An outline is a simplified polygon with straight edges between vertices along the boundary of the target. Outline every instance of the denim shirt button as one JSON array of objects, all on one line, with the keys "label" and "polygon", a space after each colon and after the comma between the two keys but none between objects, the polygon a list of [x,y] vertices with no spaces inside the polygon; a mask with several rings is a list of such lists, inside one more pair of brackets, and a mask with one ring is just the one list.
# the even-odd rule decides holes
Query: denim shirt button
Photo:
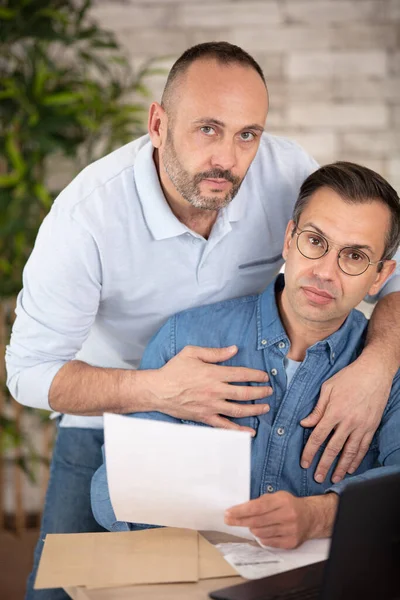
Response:
[{"label": "denim shirt button", "polygon": [[267,343],[267,341],[268,340],[265,339],[261,340],[261,344],[264,345],[268,344]]},{"label": "denim shirt button", "polygon": [[276,368],[272,368],[271,371],[271,375],[275,376],[279,373],[278,372]]},{"label": "denim shirt button", "polygon": [[274,492],[274,489],[272,485],[267,485],[267,489],[266,487],[268,493],[270,493]]},{"label": "denim shirt button", "polygon": [[280,349],[284,349],[285,347],[285,342],[281,341],[278,345],[278,346]]},{"label": "denim shirt button", "polygon": [[286,430],[282,427],[279,427],[277,430],[277,434],[280,436],[284,435],[285,431]]}]

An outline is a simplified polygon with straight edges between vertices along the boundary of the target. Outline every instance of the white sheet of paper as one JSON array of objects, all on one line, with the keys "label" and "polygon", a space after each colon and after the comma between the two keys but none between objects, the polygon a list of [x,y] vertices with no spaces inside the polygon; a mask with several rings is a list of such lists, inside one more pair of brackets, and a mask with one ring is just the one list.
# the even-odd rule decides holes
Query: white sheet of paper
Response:
[{"label": "white sheet of paper", "polygon": [[327,538],[321,539],[308,540],[296,549],[290,550],[279,549],[270,547],[261,547],[246,543],[221,543],[216,546],[226,559],[237,571],[242,576],[248,579],[256,579],[272,575],[300,567],[327,559],[329,552],[331,539]]},{"label": "white sheet of paper", "polygon": [[113,414],[105,414],[104,421],[107,474],[111,502],[118,520],[132,522],[202,530],[219,531],[251,539],[255,539],[247,528],[228,526],[224,524],[224,512],[227,508],[248,501],[250,496],[251,440],[250,433],[202,426],[168,423]]}]

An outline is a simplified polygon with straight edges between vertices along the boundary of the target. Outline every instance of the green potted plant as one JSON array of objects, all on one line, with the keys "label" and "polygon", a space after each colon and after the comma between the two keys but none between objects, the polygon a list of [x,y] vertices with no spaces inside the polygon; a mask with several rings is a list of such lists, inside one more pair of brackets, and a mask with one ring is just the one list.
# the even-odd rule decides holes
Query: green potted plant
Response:
[{"label": "green potted plant", "polygon": [[[2,57],[0,65],[0,351],[7,341],[12,323],[15,296],[21,288],[22,270],[31,251],[39,226],[59,191],[50,172],[59,160],[68,161],[71,177],[85,165],[143,133],[144,97],[148,94],[143,78],[153,71],[148,63],[137,73],[132,72],[113,34],[99,27],[89,16],[93,0],[2,0],[0,4],[0,52]],[[3,381],[0,393],[0,456],[15,447],[14,458],[22,469],[33,476],[32,461],[40,458],[30,445],[28,436],[24,435],[4,384],[4,365],[0,365],[0,377]]]}]

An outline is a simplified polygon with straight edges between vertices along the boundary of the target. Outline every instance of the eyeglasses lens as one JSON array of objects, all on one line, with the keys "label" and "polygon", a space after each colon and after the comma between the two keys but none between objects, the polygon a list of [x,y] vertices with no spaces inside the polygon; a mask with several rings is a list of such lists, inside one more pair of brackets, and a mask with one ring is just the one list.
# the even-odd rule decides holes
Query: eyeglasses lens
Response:
[{"label": "eyeglasses lens", "polygon": [[[325,255],[328,249],[328,242],[323,236],[311,231],[302,231],[297,238],[297,247],[301,254],[307,258],[315,260]],[[338,263],[342,271],[350,275],[360,275],[368,268],[369,262],[367,255],[355,248],[347,247],[341,249],[338,255]]]}]

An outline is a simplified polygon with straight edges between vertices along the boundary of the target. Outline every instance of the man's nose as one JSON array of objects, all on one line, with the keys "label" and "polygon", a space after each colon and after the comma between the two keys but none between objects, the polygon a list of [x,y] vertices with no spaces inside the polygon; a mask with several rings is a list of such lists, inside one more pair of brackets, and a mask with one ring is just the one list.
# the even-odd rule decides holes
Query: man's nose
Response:
[{"label": "man's nose", "polygon": [[314,261],[314,266],[313,271],[320,279],[327,280],[333,280],[337,275],[339,267],[338,264],[338,259],[337,250],[330,248],[326,254],[320,258]]},{"label": "man's nose", "polygon": [[220,168],[224,170],[229,170],[235,167],[237,159],[236,154],[236,150],[234,142],[230,140],[222,140],[215,149],[214,153],[212,157],[212,166],[215,168]]}]

